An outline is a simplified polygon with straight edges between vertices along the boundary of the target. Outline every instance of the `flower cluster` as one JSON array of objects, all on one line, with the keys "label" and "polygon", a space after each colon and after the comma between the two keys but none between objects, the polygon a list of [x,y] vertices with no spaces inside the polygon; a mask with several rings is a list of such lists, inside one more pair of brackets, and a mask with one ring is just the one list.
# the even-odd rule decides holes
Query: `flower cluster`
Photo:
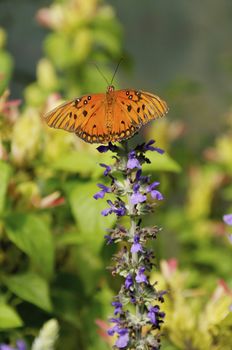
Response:
[{"label": "flower cluster", "polygon": [[112,185],[98,184],[100,191],[93,196],[96,200],[101,199],[108,195],[116,199],[107,199],[108,207],[100,213],[104,216],[112,214],[116,215],[119,221],[122,216],[125,227],[119,224],[113,229],[109,230],[105,237],[108,244],[123,242],[122,248],[113,258],[115,264],[111,268],[113,275],[121,275],[124,279],[119,292],[112,304],[114,308],[114,315],[109,321],[114,325],[108,330],[109,335],[118,335],[115,344],[116,349],[138,349],[156,350],[160,349],[161,326],[165,315],[160,308],[164,298],[165,291],[161,291],[156,288],[156,284],[151,284],[149,276],[154,264],[154,255],[152,250],[148,248],[148,241],[156,238],[160,230],[157,226],[147,227],[142,227],[142,219],[144,215],[153,212],[159,201],[163,201],[163,194],[158,190],[159,182],[152,182],[150,176],[142,175],[142,165],[150,162],[146,155],[147,151],[155,151],[162,154],[163,150],[154,146],[154,140],[142,144],[131,150],[126,142],[122,142],[120,146],[111,145],[98,147],[99,152],[113,151],[115,161],[113,165],[100,164],[104,169],[104,175],[110,179]]}]

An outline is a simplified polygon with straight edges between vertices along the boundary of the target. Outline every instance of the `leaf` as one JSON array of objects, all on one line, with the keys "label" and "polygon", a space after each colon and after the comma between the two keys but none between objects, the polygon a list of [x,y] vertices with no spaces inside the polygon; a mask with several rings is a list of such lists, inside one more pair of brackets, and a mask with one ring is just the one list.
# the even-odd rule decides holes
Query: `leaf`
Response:
[{"label": "leaf", "polygon": [[110,160],[110,155],[104,154],[105,155],[100,154],[96,151],[97,152],[93,152],[82,150],[79,152],[71,152],[61,155],[58,160],[51,164],[50,165],[53,169],[58,170],[68,171],[72,173],[79,173],[85,176],[90,176],[93,178],[99,177],[103,173],[103,169],[99,165],[99,163],[106,163]]},{"label": "leaf", "polygon": [[52,311],[52,306],[49,294],[49,288],[46,280],[35,274],[30,272],[31,273],[27,273],[18,275],[10,277],[3,277],[3,282],[10,290],[13,293],[22,299],[31,303],[46,311]]},{"label": "leaf", "polygon": [[0,161],[0,180],[1,178],[0,185],[0,214],[2,214],[4,209],[6,193],[9,180],[11,172],[11,170],[10,166],[6,163],[2,161]]},{"label": "leaf", "polygon": [[17,313],[13,308],[6,304],[2,303],[0,303],[0,329],[4,329],[15,328],[23,326],[23,322]]},{"label": "leaf", "polygon": [[52,236],[47,224],[38,216],[34,214],[25,214],[16,213],[9,215],[6,219],[6,231],[9,238],[13,243],[30,257],[32,262],[36,265],[37,269],[41,271],[45,277],[51,277],[53,272],[54,264],[54,246]]},{"label": "leaf", "polygon": [[174,160],[166,153],[162,154],[156,153],[158,152],[152,151],[154,152],[150,152],[147,154],[147,158],[152,162],[149,164],[147,163],[143,165],[143,170],[146,171],[150,172],[151,171],[164,171],[177,172],[177,173],[181,172],[181,168],[179,164]]},{"label": "leaf", "polygon": [[83,182],[79,182],[66,187],[67,192],[71,207],[72,212],[77,223],[79,230],[79,234],[83,237],[83,241],[88,243],[88,246],[92,248],[95,252],[99,250],[103,243],[103,238],[106,232],[106,229],[112,227],[116,219],[112,214],[107,217],[101,217],[101,211],[108,206],[107,205],[104,200],[95,200],[93,196],[98,190],[95,182]]}]

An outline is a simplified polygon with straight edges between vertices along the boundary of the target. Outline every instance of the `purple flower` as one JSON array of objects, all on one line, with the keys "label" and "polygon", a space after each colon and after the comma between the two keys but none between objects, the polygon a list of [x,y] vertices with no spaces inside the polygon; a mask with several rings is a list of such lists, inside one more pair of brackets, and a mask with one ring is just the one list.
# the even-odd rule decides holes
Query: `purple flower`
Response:
[{"label": "purple flower", "polygon": [[114,315],[121,314],[122,312],[122,304],[120,302],[116,301],[114,302],[112,302],[112,306],[116,307],[115,308]]},{"label": "purple flower", "polygon": [[128,289],[133,285],[133,279],[131,274],[128,274],[125,280],[125,288]]},{"label": "purple flower", "polygon": [[145,274],[144,275],[145,269],[145,267],[140,267],[135,279],[137,283],[147,283],[147,278]]},{"label": "purple flower", "polygon": [[106,193],[110,193],[111,191],[112,190],[108,187],[102,184],[98,184],[97,186],[102,189],[100,190],[102,191],[97,192],[93,197],[97,200],[97,199],[102,198],[100,199],[104,198],[104,197]]},{"label": "purple flower", "polygon": [[130,152],[128,156],[129,156],[129,158],[127,164],[127,168],[130,169],[138,168],[139,170],[141,167],[141,166],[137,158],[136,157],[136,153],[134,150]]},{"label": "purple flower", "polygon": [[146,151],[150,150],[148,151],[155,151],[161,154],[165,153],[163,152],[165,151],[157,147],[153,147],[152,145],[156,142],[154,140],[150,140],[147,144],[144,145],[144,150]]},{"label": "purple flower", "polygon": [[154,182],[148,186],[146,190],[147,190],[148,193],[150,193],[152,198],[155,199],[159,200],[163,200],[164,197],[163,196],[159,191],[154,188],[157,187],[159,184],[159,182]]},{"label": "purple flower", "polygon": [[143,194],[139,192],[140,185],[137,183],[136,183],[133,188],[134,192],[131,196],[130,198],[131,204],[135,205],[139,203],[141,203],[145,201],[146,201],[146,195],[143,195]]},{"label": "purple flower", "polygon": [[143,251],[141,244],[138,242],[140,242],[140,238],[139,235],[135,235],[134,238],[134,242],[131,247],[131,253],[136,253],[140,251],[140,252],[144,252]]},{"label": "purple flower", "polygon": [[24,341],[25,340],[20,339],[16,341],[17,349],[18,350],[26,350],[27,349],[26,344]]},{"label": "purple flower", "polygon": [[103,145],[102,145],[98,147],[97,146],[97,150],[101,153],[104,153],[108,151],[109,150],[113,152],[116,152],[118,148],[118,147],[114,145],[110,142],[109,143],[107,146]]},{"label": "purple flower", "polygon": [[107,243],[108,244],[112,244],[114,241],[111,236],[112,235],[105,235],[104,238],[106,239]]},{"label": "purple flower", "polygon": [[110,214],[114,213],[118,216],[124,216],[126,213],[125,203],[123,201],[119,202],[114,202],[117,204],[113,204],[111,200],[107,200],[107,202],[110,206],[110,208],[107,208],[105,209],[100,213],[104,216],[106,216]]},{"label": "purple flower", "polygon": [[128,345],[129,341],[129,334],[127,329],[123,328],[121,329],[119,329],[117,333],[119,334],[119,336],[115,344],[115,346],[116,346],[121,349],[121,348],[125,348]]},{"label": "purple flower", "polygon": [[232,226],[232,214],[227,214],[223,216],[223,221],[228,225]]},{"label": "purple flower", "polygon": [[164,318],[165,314],[164,312],[160,312],[160,307],[157,305],[153,306],[150,306],[149,309],[149,313],[148,311],[147,315],[151,323],[157,327],[159,327],[159,323],[161,322],[161,318]]},{"label": "purple flower", "polygon": [[106,176],[110,173],[111,169],[111,167],[105,164],[101,163],[100,162],[100,166],[106,169],[103,174],[105,175],[103,176]]},{"label": "purple flower", "polygon": [[139,181],[143,183],[147,183],[149,181],[149,177],[147,176],[140,176],[142,175],[142,171],[140,168],[136,173],[136,177],[135,181],[138,183]]},{"label": "purple flower", "polygon": [[0,344],[0,350],[15,350],[17,349],[13,348],[10,346],[6,344]]}]

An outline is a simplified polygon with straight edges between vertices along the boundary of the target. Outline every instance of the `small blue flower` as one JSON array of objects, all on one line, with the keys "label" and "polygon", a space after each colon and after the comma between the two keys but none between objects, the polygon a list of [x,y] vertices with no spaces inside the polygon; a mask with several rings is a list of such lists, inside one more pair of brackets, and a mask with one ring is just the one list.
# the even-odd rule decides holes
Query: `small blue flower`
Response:
[{"label": "small blue flower", "polygon": [[145,201],[146,201],[146,195],[144,195],[138,191],[140,187],[138,183],[136,184],[135,184],[133,188],[134,192],[131,196],[130,198],[131,204],[135,205],[139,203],[141,203]]},{"label": "small blue flower", "polygon": [[137,158],[136,157],[136,153],[134,150],[130,152],[128,156],[129,156],[129,158],[127,164],[127,169],[133,169],[137,168],[140,169],[141,167],[141,166]]},{"label": "small blue flower", "polygon": [[143,251],[141,244],[138,242],[140,242],[140,238],[139,235],[135,235],[134,238],[134,242],[131,247],[131,253],[136,253],[140,251],[140,252],[144,252]]},{"label": "small blue flower", "polygon": [[112,235],[105,235],[104,238],[106,239],[107,243],[107,245],[114,243],[114,241],[111,236]]},{"label": "small blue flower", "polygon": [[114,302],[112,302],[112,306],[116,307],[115,308],[114,315],[121,314],[122,312],[122,304],[120,302],[116,301]]},{"label": "small blue flower", "polygon": [[160,307],[157,305],[153,306],[150,306],[149,309],[149,313],[148,311],[147,315],[151,323],[157,327],[159,327],[159,323],[161,322],[161,318],[163,318],[165,317],[165,313],[164,312],[160,312]]},{"label": "small blue flower", "polygon": [[157,187],[159,184],[159,182],[154,182],[148,186],[146,190],[147,190],[148,193],[150,193],[152,198],[158,200],[163,200],[164,198],[160,191],[156,190],[155,187]]},{"label": "small blue flower", "polygon": [[123,328],[121,329],[119,329],[117,333],[119,334],[119,336],[115,344],[115,346],[119,348],[120,349],[124,348],[128,345],[129,341],[129,334],[127,329]]},{"label": "small blue flower", "polygon": [[131,274],[128,274],[125,280],[125,287],[126,289],[130,289],[130,288],[133,284],[133,279]]},{"label": "small blue flower", "polygon": [[152,145],[156,142],[154,140],[150,140],[147,144],[144,145],[144,150],[146,151],[150,150],[148,151],[155,151],[161,154],[165,153],[163,152],[165,151],[157,147],[153,147]]},{"label": "small blue flower", "polygon": [[106,193],[110,193],[111,191],[112,190],[108,187],[102,184],[98,184],[97,186],[102,189],[101,190],[101,191],[98,192],[93,196],[96,200],[102,198],[100,199],[104,198],[104,197]]},{"label": "small blue flower", "polygon": [[223,216],[223,221],[228,225],[232,226],[232,214],[227,214]]},{"label": "small blue flower", "polygon": [[105,164],[101,163],[99,165],[104,168],[106,169],[103,174],[105,175],[103,176],[106,176],[110,173],[111,169],[111,167]]},{"label": "small blue flower", "polygon": [[145,271],[145,267],[140,267],[135,279],[137,283],[147,283],[147,277],[144,273]]},{"label": "small blue flower", "polygon": [[107,202],[110,206],[110,208],[107,208],[105,209],[100,213],[104,216],[108,216],[110,214],[114,213],[118,216],[124,216],[126,213],[125,203],[121,201],[122,202],[118,202],[115,204],[113,204],[111,200],[107,200]]}]

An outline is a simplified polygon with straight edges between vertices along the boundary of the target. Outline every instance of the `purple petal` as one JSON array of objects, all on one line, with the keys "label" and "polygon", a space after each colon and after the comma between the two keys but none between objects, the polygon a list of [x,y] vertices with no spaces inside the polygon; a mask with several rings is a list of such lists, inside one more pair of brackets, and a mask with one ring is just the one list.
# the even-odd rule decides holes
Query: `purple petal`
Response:
[{"label": "purple petal", "polygon": [[144,148],[147,152],[147,150],[153,151],[156,151],[161,154],[165,153],[164,152],[164,150],[160,149],[161,148],[150,146],[156,142],[154,140],[150,140],[147,144],[145,144]]},{"label": "purple petal", "polygon": [[144,195],[139,192],[135,193],[133,193],[130,198],[131,203],[134,205],[139,204],[137,203],[141,203],[145,201],[146,201],[146,195]]},{"label": "purple petal", "polygon": [[26,350],[27,349],[26,342],[25,344],[24,340],[20,339],[19,340],[18,339],[16,343],[17,347],[17,350]]},{"label": "purple petal", "polygon": [[109,150],[109,146],[100,145],[102,146],[98,146],[97,149],[100,153],[104,153],[108,151]]},{"label": "purple petal", "polygon": [[124,332],[121,331],[121,333],[118,338],[115,344],[115,346],[121,349],[121,348],[125,348],[128,345],[129,341],[129,335],[127,330],[123,330]]},{"label": "purple petal", "polygon": [[125,280],[125,288],[128,289],[133,285],[133,279],[131,275],[132,274],[128,274]]},{"label": "purple petal", "polygon": [[141,167],[141,166],[138,160],[136,158],[134,159],[129,159],[127,163],[127,168],[130,169],[138,168],[139,170]]},{"label": "purple petal", "polygon": [[113,212],[112,208],[107,208],[101,211],[101,215],[106,216],[107,216]]},{"label": "purple petal", "polygon": [[156,190],[152,190],[154,191],[151,191],[151,196],[153,199],[162,200],[164,199],[163,195],[161,194],[162,193]]},{"label": "purple petal", "polygon": [[141,253],[143,251],[142,247],[140,243],[134,243],[131,247],[131,253],[136,253],[140,251]]},{"label": "purple petal", "polygon": [[111,169],[111,167],[105,164],[101,163],[100,162],[100,166],[106,169],[103,174],[105,175],[103,176],[106,176],[110,173]]},{"label": "purple petal", "polygon": [[223,216],[223,221],[228,225],[232,226],[232,214],[227,214]]},{"label": "purple petal", "polygon": [[144,275],[145,269],[144,267],[140,267],[140,268],[137,274],[135,279],[137,283],[145,283],[147,282],[147,278],[145,274]]},{"label": "purple petal", "polygon": [[156,181],[154,182],[147,187],[147,192],[150,192],[156,188],[154,187],[157,187],[160,183]]},{"label": "purple petal", "polygon": [[101,199],[104,198],[106,192],[102,191],[100,191],[96,193],[93,197],[93,198],[97,200],[97,199]]}]

